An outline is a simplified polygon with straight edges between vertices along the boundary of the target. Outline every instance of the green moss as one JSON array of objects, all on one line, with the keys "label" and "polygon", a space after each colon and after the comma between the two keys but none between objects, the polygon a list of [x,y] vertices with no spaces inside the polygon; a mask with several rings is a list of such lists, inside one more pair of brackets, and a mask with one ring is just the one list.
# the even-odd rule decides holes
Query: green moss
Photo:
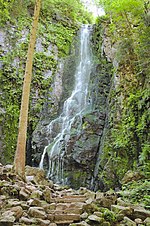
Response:
[{"label": "green moss", "polygon": [[105,211],[104,209],[103,215],[102,215],[106,221],[112,222],[110,223],[116,222],[116,217],[114,213],[108,209],[106,209]]},{"label": "green moss", "polygon": [[[105,16],[97,19],[97,23],[95,26],[93,40],[95,52],[97,52],[101,57],[101,48],[103,33],[105,31],[104,37],[109,37],[112,46],[116,49],[115,59],[118,61],[118,66],[111,71],[114,73],[114,78],[115,82],[117,74],[117,85],[113,81],[108,99],[108,123],[104,143],[103,152],[101,158],[99,176],[105,185],[105,189],[113,188],[121,186],[120,181],[126,172],[130,169],[134,169],[139,168],[139,162],[141,165],[141,169],[143,168],[146,175],[148,175],[150,166],[149,161],[150,149],[149,142],[150,144],[149,136],[150,132],[149,127],[149,120],[150,116],[149,111],[149,86],[148,81],[149,75],[149,69],[145,64],[147,62],[144,58],[147,54],[148,50],[143,53],[143,59],[136,41],[139,40],[140,46],[142,48],[147,45],[147,50],[149,47],[145,38],[149,32],[148,28],[144,27],[141,20],[139,20],[140,25],[134,30],[131,38],[125,28],[119,21],[111,22],[110,24],[110,15]],[[139,29],[142,29],[143,34],[141,38],[141,32],[138,33]],[[96,59],[94,60],[99,62],[102,60]],[[142,65],[147,67],[142,69]],[[127,43],[130,39],[130,45]],[[134,18],[130,23],[134,22]],[[141,63],[139,66],[139,58]],[[141,76],[139,72],[141,69]]]}]

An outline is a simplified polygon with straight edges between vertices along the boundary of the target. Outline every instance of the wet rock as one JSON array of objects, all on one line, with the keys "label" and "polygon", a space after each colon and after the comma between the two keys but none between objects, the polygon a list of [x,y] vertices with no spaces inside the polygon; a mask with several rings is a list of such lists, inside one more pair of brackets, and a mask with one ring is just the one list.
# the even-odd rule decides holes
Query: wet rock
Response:
[{"label": "wet rock", "polygon": [[28,211],[29,216],[36,218],[46,219],[46,214],[43,208],[41,207],[30,207]]},{"label": "wet rock", "polygon": [[14,212],[14,217],[15,215],[16,220],[20,220],[19,219],[23,214],[23,210],[21,206],[16,206],[10,209],[12,210],[10,211]]},{"label": "wet rock", "polygon": [[142,218],[140,219],[144,220],[148,217],[150,217],[150,211],[146,210],[143,208],[137,208],[139,209],[134,209],[133,215],[131,216],[135,219],[138,218]]},{"label": "wet rock", "polygon": [[91,204],[93,201],[92,197],[91,199],[90,197],[87,201],[86,199],[86,204]]},{"label": "wet rock", "polygon": [[51,190],[48,188],[46,188],[43,192],[44,200],[49,203],[51,202]]},{"label": "wet rock", "polygon": [[139,218],[137,218],[134,220],[137,225],[142,224],[144,222]]},{"label": "wet rock", "polygon": [[30,195],[33,191],[37,191],[37,187],[32,184],[28,185],[27,183],[26,188],[28,191],[29,193],[30,191]]},{"label": "wet rock", "polygon": [[38,178],[41,179],[45,178],[45,174],[44,170],[39,168],[28,166],[26,166],[25,169],[26,176],[34,176],[38,175]]},{"label": "wet rock", "polygon": [[39,226],[49,226],[50,225],[50,221],[49,220],[45,220],[37,218],[36,220]]},{"label": "wet rock", "polygon": [[14,216],[14,212],[10,211],[12,210],[8,210],[2,213],[2,217],[5,218]]},{"label": "wet rock", "polygon": [[34,167],[26,166],[26,175],[28,178],[29,179],[28,175],[29,176],[32,176],[32,180],[33,180],[35,184],[44,185],[48,185],[52,187],[53,187],[53,183],[50,181],[49,183],[48,179],[47,181],[45,175],[45,171],[42,169]]},{"label": "wet rock", "polygon": [[36,198],[37,199],[31,199],[27,201],[27,204],[30,206],[37,206],[41,207],[42,205],[40,200]]},{"label": "wet rock", "polygon": [[0,226],[13,226],[15,221],[15,217],[13,216],[7,216],[3,217],[0,221]]},{"label": "wet rock", "polygon": [[26,204],[28,203],[23,203],[22,201],[21,206],[23,209],[24,210],[28,210],[29,209],[29,205]]},{"label": "wet rock", "polygon": [[87,188],[83,187],[80,187],[79,191],[78,189],[79,194],[84,195],[86,192],[87,194],[88,189],[87,191]]},{"label": "wet rock", "polygon": [[83,221],[79,223],[75,223],[68,225],[71,226],[91,226],[89,224],[84,221]]},{"label": "wet rock", "polygon": [[133,209],[131,207],[127,207],[115,205],[112,205],[111,208],[112,211],[117,214],[120,213],[118,214],[123,214],[125,216],[131,216],[133,212]]},{"label": "wet rock", "polygon": [[115,204],[117,198],[114,196],[103,196],[100,200],[100,197],[97,203],[99,203],[99,205],[105,208],[109,208],[110,209],[113,204]]},{"label": "wet rock", "polygon": [[93,192],[89,190],[87,190],[87,192],[85,194],[86,197],[94,201],[95,197],[95,192]]},{"label": "wet rock", "polygon": [[90,221],[99,222],[97,223],[101,223],[105,220],[104,219],[93,214],[93,215],[88,216],[88,218]]},{"label": "wet rock", "polygon": [[21,188],[20,192],[19,193],[19,198],[24,201],[28,200],[29,196],[30,196],[30,192],[26,189],[25,188]]},{"label": "wet rock", "polygon": [[37,199],[35,198],[39,199],[42,199],[43,195],[43,192],[37,189],[38,190],[33,191],[30,196],[31,199]]},{"label": "wet rock", "polygon": [[147,217],[144,221],[144,223],[147,225],[145,226],[150,226],[150,217]]},{"label": "wet rock", "polygon": [[84,213],[80,215],[81,219],[85,219],[88,218],[88,214],[89,213],[85,212]]},{"label": "wet rock", "polygon": [[56,209],[56,203],[46,204],[48,203],[42,205],[42,206],[46,212],[46,213],[50,213],[51,211]]},{"label": "wet rock", "polygon": [[104,193],[102,192],[98,192],[100,191],[96,192],[95,196],[97,197],[95,197],[97,201],[102,200],[100,199],[104,198]]},{"label": "wet rock", "polygon": [[32,218],[25,217],[21,217],[19,221],[19,222],[24,224],[27,225],[31,225],[36,223],[36,219]]},{"label": "wet rock", "polygon": [[124,217],[123,223],[124,223],[129,226],[136,226],[136,223],[129,218],[128,217]]},{"label": "wet rock", "polygon": [[95,215],[99,217],[102,217],[103,215],[103,213],[101,212],[94,212],[94,216]]}]

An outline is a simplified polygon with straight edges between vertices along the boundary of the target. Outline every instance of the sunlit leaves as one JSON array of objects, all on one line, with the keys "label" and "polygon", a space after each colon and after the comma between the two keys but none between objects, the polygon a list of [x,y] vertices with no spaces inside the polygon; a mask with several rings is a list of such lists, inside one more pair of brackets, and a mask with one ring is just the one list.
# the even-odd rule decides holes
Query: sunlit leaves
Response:
[{"label": "sunlit leaves", "polygon": [[127,12],[132,12],[132,13],[137,15],[137,14],[142,12],[143,9],[144,11],[144,4],[143,0],[100,0],[100,4],[102,4],[102,5],[106,11],[106,12],[119,13],[126,11]]}]

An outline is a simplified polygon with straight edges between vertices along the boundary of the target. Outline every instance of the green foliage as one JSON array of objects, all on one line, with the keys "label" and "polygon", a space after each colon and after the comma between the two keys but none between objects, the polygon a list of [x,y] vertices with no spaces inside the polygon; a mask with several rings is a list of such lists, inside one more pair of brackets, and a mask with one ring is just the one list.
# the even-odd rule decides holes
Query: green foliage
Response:
[{"label": "green foliage", "polygon": [[139,203],[144,204],[144,206],[148,209],[150,209],[150,182],[147,180],[140,181],[142,180],[138,181],[130,182],[123,186],[123,191],[121,192],[122,198],[126,201],[128,201],[132,203]]},{"label": "green foliage", "polygon": [[13,1],[5,0],[0,0],[0,24],[1,26],[7,22],[10,18],[10,11],[12,7],[12,5],[14,1],[12,0]]},{"label": "green foliage", "polygon": [[87,23],[91,21],[92,17],[84,8],[80,1],[79,0],[73,1],[75,0],[44,0],[42,6],[42,14],[44,15],[44,19],[46,15],[46,17],[50,17],[57,20],[61,20],[63,16],[63,23],[66,23],[66,20],[69,20],[71,23],[71,27],[72,25],[72,24],[76,24],[80,22],[83,23]]},{"label": "green foliage", "polygon": [[111,223],[116,222],[116,218],[115,213],[114,213],[108,209],[105,209],[102,216],[103,216],[105,220],[111,222]]},{"label": "green foliage", "polygon": [[117,14],[125,12],[130,12],[131,14],[131,11],[133,15],[137,15],[137,14],[139,15],[143,10],[143,2],[144,4],[143,0],[100,0],[99,3],[103,6],[106,11],[107,12],[109,13],[110,12],[114,14]]}]

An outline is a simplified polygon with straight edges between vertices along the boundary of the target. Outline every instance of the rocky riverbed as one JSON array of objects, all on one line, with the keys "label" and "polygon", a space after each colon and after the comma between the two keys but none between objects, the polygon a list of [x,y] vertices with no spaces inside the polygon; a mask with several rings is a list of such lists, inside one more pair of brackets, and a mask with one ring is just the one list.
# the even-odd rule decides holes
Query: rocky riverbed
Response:
[{"label": "rocky riverbed", "polygon": [[10,226],[14,225],[18,226],[20,225],[24,226],[28,225],[51,226],[91,226],[109,226],[113,225],[120,226],[150,226],[150,211],[146,210],[143,206],[130,204],[123,201],[119,192],[107,191],[109,192],[94,192],[82,187],[78,190],[74,190],[70,188],[58,186],[51,181],[48,181],[45,176],[44,171],[40,169],[27,166],[26,169],[26,182],[24,182],[13,173],[11,164],[6,166],[0,165],[0,226]]}]

